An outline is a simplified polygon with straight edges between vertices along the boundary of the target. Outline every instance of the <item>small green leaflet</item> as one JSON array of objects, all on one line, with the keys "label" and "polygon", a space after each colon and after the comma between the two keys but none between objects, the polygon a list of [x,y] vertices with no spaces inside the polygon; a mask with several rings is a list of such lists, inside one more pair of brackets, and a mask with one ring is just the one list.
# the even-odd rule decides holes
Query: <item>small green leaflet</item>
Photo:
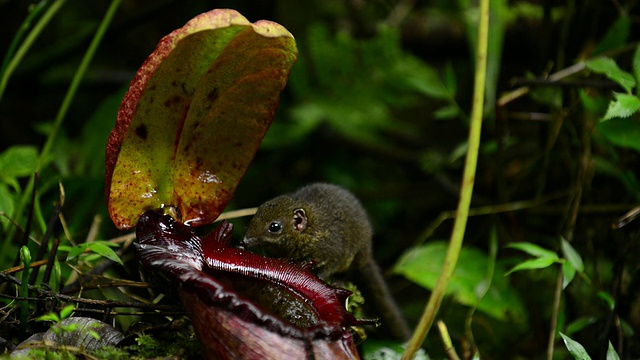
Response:
[{"label": "small green leaflet", "polygon": [[526,242],[508,244],[507,247],[523,251],[535,257],[534,259],[524,261],[515,266],[505,274],[508,275],[516,271],[527,270],[540,269],[548,267],[553,264],[561,260],[555,252],[545,249],[535,244]]},{"label": "small green leaflet", "polygon": [[538,245],[532,243],[526,242],[520,242],[516,243],[510,243],[506,247],[515,249],[520,250],[529,254],[536,257],[548,257],[553,258],[553,257],[557,258],[557,254],[554,252],[546,249]]},{"label": "small green leaflet", "polygon": [[617,83],[624,88],[627,93],[631,93],[631,91],[636,85],[636,81],[631,74],[621,69],[613,59],[606,57],[599,57],[585,62],[586,67],[595,72],[603,75]]},{"label": "small green leaflet", "polygon": [[637,112],[640,108],[640,98],[634,95],[619,93],[614,92],[615,99],[610,102],[606,113],[604,117],[603,116],[603,121],[609,120],[615,118],[627,118],[631,116]]},{"label": "small green leaflet", "polygon": [[72,247],[66,246],[60,246],[59,249],[63,251],[68,251],[68,259],[72,259],[78,256],[83,253],[88,249],[117,263],[122,265],[123,263],[119,257],[110,247],[117,246],[106,241],[95,241],[97,242],[86,243],[80,244]]},{"label": "small green leaflet", "polygon": [[515,266],[510,270],[505,274],[508,275],[516,271],[527,270],[541,269],[546,268],[560,260],[557,256],[555,257],[541,257],[530,260],[525,261]]},{"label": "small green leaflet", "polygon": [[562,265],[563,275],[563,289],[566,288],[575,276],[576,272],[584,272],[584,265],[580,255],[577,252],[566,239],[562,238],[561,240],[562,248],[563,253],[566,260]]},{"label": "small green leaflet", "polygon": [[[640,82],[640,47],[639,45],[636,49],[632,62],[632,66],[633,74],[635,78],[636,82]],[[636,94],[640,95],[640,94],[636,88]]]},{"label": "small green leaflet", "polygon": [[119,264],[123,265],[123,263],[117,254],[108,246],[103,242],[93,242],[88,244],[90,249],[96,253],[113,261]]},{"label": "small green leaflet", "polygon": [[[559,333],[563,340],[568,350],[575,360],[591,360],[591,358],[588,354],[583,346],[579,343],[561,332]],[[619,356],[613,347],[609,340],[607,353],[606,358],[608,360],[620,360]]]},{"label": "small green leaflet", "polygon": [[580,255],[577,252],[566,239],[562,238],[562,250],[564,255],[567,260],[574,268],[580,272],[584,271],[584,265]]},{"label": "small green leaflet", "polygon": [[33,146],[14,146],[9,148],[0,154],[0,179],[5,180],[32,175],[36,167],[38,160],[38,156],[37,149]]},{"label": "small green leaflet", "polygon": [[567,348],[575,360],[591,360],[591,358],[588,354],[583,346],[579,343],[573,340],[561,332],[560,331],[560,336],[561,336]]}]

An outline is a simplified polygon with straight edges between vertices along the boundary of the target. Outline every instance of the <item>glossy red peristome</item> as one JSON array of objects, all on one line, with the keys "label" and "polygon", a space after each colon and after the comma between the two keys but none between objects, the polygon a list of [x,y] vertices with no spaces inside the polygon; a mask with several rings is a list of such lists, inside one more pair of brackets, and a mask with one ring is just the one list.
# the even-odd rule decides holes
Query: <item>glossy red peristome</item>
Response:
[{"label": "glossy red peristome", "polygon": [[137,223],[136,253],[143,266],[152,273],[167,280],[170,286],[177,288],[184,305],[188,312],[203,348],[203,355],[212,359],[281,359],[285,358],[344,359],[359,359],[349,327],[360,324],[344,307],[344,301],[350,292],[329,286],[310,272],[308,267],[283,259],[267,258],[229,246],[232,225],[224,223],[210,234],[201,239],[187,226],[157,211],[146,211]]}]

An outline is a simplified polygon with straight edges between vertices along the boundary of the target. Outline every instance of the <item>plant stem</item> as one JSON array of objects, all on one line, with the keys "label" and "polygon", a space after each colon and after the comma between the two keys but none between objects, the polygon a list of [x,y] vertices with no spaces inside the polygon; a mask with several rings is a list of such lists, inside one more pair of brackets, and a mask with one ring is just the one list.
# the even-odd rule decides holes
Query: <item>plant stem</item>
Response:
[{"label": "plant stem", "polygon": [[28,320],[28,294],[29,276],[31,259],[30,252],[27,246],[22,246],[20,250],[20,257],[22,261],[24,267],[22,272],[21,295],[23,299],[21,302],[21,315],[20,328],[23,335],[27,334],[26,333]]},{"label": "plant stem", "polygon": [[460,196],[454,226],[444,264],[440,275],[415,332],[414,333],[402,358],[404,360],[412,359],[426,337],[442,301],[448,284],[456,266],[464,236],[473,189],[477,163],[484,106],[484,99],[486,84],[486,77],[489,19],[489,10],[490,0],[480,0],[480,6],[474,90],[471,119],[468,142],[468,151],[466,157]]},{"label": "plant stem", "polygon": [[553,311],[551,321],[549,338],[547,350],[547,359],[552,360],[553,358],[554,348],[557,329],[557,320],[559,312],[561,298],[563,278],[563,273],[562,268],[560,265],[558,268],[558,274],[556,280],[556,286],[554,296]]},{"label": "plant stem", "polygon": [[440,333],[444,348],[450,360],[461,360],[457,353],[453,345],[447,328],[445,323],[440,320],[437,324]]},{"label": "plant stem", "polygon": [[[35,171],[39,172],[46,163],[51,157],[50,153],[55,142],[57,134],[68,111],[70,105],[92,59],[117,10],[121,0],[112,0],[110,5],[95,34],[73,78],[57,114],[54,123],[41,152],[39,158]],[[30,180],[25,188],[21,200],[14,213],[14,218],[18,218],[26,205],[29,194],[34,185],[33,180]],[[3,247],[3,251],[6,251],[7,241]],[[11,231],[7,238],[12,239]],[[56,3],[63,3],[65,0],[61,0]],[[44,18],[51,10],[50,10],[42,17]]]}]

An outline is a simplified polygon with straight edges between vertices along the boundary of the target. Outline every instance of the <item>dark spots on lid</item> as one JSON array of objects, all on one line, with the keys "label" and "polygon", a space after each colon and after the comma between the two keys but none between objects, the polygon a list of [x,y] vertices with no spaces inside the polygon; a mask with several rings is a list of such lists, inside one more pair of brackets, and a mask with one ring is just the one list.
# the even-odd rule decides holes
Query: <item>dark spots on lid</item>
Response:
[{"label": "dark spots on lid", "polygon": [[174,107],[181,104],[183,100],[180,96],[176,95],[174,95],[168,99],[164,102],[164,106],[169,108]]},{"label": "dark spots on lid", "polygon": [[147,127],[143,124],[142,124],[137,127],[136,126],[135,132],[137,136],[145,140],[146,140],[148,133]]},{"label": "dark spots on lid", "polygon": [[214,103],[218,98],[219,96],[218,89],[214,88],[207,94],[207,99],[210,103]]}]

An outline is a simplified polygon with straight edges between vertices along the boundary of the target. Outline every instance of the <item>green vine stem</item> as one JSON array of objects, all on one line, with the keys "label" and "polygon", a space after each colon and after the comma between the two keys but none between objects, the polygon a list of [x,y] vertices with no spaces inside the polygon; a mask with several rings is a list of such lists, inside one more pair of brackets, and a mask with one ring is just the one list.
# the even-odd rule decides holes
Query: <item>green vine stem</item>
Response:
[{"label": "green vine stem", "polygon": [[468,142],[468,150],[465,163],[459,203],[449,245],[444,264],[437,282],[417,327],[401,359],[406,360],[413,359],[428,333],[433,323],[458,260],[465,232],[473,189],[476,171],[484,106],[484,100],[486,84],[487,51],[488,47],[489,15],[490,0],[480,0],[480,7],[474,90],[472,110]]},{"label": "green vine stem", "polygon": [[[36,167],[35,172],[39,172],[45,164],[51,157],[50,153],[55,141],[58,132],[67,113],[71,103],[91,61],[119,6],[121,0],[112,0],[112,1],[103,18],[72,80],[54,121],[53,125],[41,152]],[[25,207],[34,184],[32,178],[27,184],[24,191],[21,200],[14,213],[14,219],[18,220],[22,212]],[[6,248],[10,242],[5,240],[2,251],[7,251]],[[51,11],[51,7],[43,17],[44,18]],[[12,231],[6,239],[11,239]],[[53,4],[62,3],[65,1],[59,1]],[[34,28],[33,33],[36,29]]]}]

